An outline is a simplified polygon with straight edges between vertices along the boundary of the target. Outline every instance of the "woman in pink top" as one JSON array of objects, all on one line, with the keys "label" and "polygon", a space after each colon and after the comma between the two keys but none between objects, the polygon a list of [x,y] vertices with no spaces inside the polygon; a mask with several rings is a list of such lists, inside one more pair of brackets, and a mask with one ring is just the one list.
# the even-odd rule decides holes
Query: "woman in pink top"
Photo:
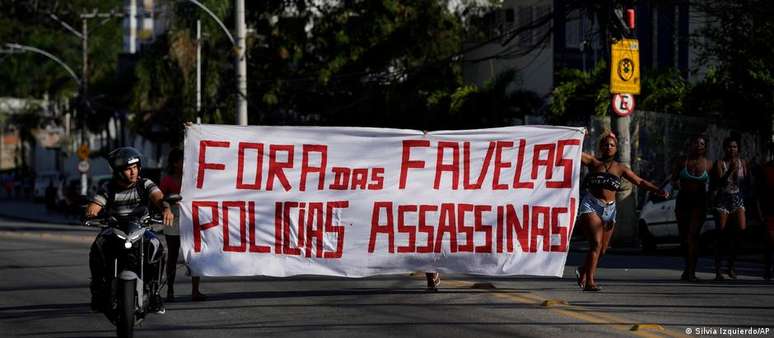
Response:
[{"label": "woman in pink top", "polygon": [[[178,259],[180,246],[179,223],[179,205],[174,205],[172,209],[175,216],[175,220],[173,226],[164,230],[168,248],[167,279],[167,302],[174,302],[174,285],[176,273],[176,264]],[[168,156],[168,174],[162,178],[159,187],[165,195],[172,194],[179,194],[181,190],[183,163],[183,152],[179,149],[173,149]],[[206,296],[199,291],[199,286],[200,278],[194,276],[192,279],[192,301],[201,301],[206,300]]]}]

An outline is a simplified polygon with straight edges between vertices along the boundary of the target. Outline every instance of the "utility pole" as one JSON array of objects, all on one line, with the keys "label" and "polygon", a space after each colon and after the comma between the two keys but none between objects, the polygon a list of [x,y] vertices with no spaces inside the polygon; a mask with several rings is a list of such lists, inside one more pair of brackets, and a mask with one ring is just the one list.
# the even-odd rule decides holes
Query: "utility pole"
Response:
[{"label": "utility pole", "polygon": [[[81,88],[80,92],[81,96],[82,104],[81,108],[85,110],[88,105],[88,68],[88,20],[81,14],[82,24],[82,77]],[[80,116],[81,126],[81,142],[82,146],[88,143],[87,136],[86,120],[84,112],[81,112]],[[88,192],[88,175],[86,170],[78,170],[81,172],[81,189],[80,193],[82,196],[86,196]],[[81,168],[82,163],[86,163],[84,166],[88,167],[89,164],[88,153],[85,159],[81,159],[79,165],[79,169]],[[89,149],[88,145],[85,149]]]},{"label": "utility pole", "polygon": [[[72,26],[58,18],[55,14],[51,13],[48,15],[60,24],[66,29],[75,35],[81,40],[82,56],[82,72],[79,86],[79,91],[82,98],[86,100],[88,93],[89,67],[89,32],[88,19],[101,18],[105,19],[123,17],[122,13],[114,11],[106,12],[99,12],[94,10],[91,12],[84,12],[80,15],[81,23],[81,31],[79,32],[72,27]],[[85,143],[86,135],[83,129],[85,126],[85,120],[81,116],[81,141]]]},{"label": "utility pole", "polygon": [[[638,223],[635,212],[637,207],[637,187],[625,180],[622,188],[616,195],[618,206],[618,229],[613,240],[624,245],[635,243],[638,235],[637,227]],[[634,11],[626,12],[631,15],[631,25],[627,24],[623,19],[624,6],[619,1],[607,1],[608,7],[604,9],[607,15],[605,15],[606,22],[602,25],[608,37],[605,45],[611,49],[605,56],[611,71],[617,67],[613,60],[612,53],[612,38],[616,39],[635,38],[634,21]],[[618,139],[618,162],[628,167],[632,167],[632,137],[631,132],[632,114],[625,116],[620,116],[611,112],[611,126]],[[613,107],[611,103],[610,112]],[[635,66],[639,68],[639,63]],[[639,90],[633,94],[638,94]]]},{"label": "utility pole", "polygon": [[[101,18],[107,20],[114,17],[123,17],[123,14],[114,11],[103,13],[94,10],[91,12],[85,12],[80,15],[81,21],[81,33],[78,32],[65,22],[61,20],[51,12],[50,17],[61,24],[61,25],[81,39],[82,45],[82,72],[79,84],[79,92],[82,102],[81,111],[79,116],[81,147],[85,145],[88,150],[87,139],[85,109],[89,109],[88,96],[89,66],[89,34],[88,19]],[[88,168],[88,152],[79,166],[81,173],[81,195],[86,195],[88,187],[87,169],[82,171],[83,168]]]},{"label": "utility pole", "polygon": [[85,96],[88,90],[88,21],[85,17],[81,16],[82,20],[82,68],[82,94]]},{"label": "utility pole", "polygon": [[245,17],[245,4],[244,0],[236,0],[236,16],[235,14],[237,37],[237,48],[236,52],[237,62],[237,87],[238,91],[237,106],[237,121],[239,125],[244,126],[248,125],[248,113],[246,96],[247,92],[247,86],[246,77],[247,73],[246,68],[246,60],[245,55],[246,49],[245,36],[246,32]]}]

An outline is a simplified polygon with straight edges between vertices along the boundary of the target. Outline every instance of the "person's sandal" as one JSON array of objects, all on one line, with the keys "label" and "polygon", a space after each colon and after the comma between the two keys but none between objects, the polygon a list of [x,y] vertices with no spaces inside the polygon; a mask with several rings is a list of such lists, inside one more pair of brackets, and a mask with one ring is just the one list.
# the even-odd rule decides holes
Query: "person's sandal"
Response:
[{"label": "person's sandal", "polygon": [[583,289],[583,291],[593,292],[597,292],[601,291],[601,288],[597,286],[586,285]]}]

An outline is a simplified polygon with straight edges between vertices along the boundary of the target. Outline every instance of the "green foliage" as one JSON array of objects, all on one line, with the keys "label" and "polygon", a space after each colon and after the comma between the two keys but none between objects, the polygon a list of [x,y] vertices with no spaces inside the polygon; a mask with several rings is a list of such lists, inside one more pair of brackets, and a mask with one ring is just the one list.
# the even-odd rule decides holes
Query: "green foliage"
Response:
[{"label": "green foliage", "polygon": [[[464,128],[508,124],[512,119],[537,111],[543,101],[533,93],[511,90],[518,77],[516,72],[508,72],[483,88],[463,85],[459,55],[463,40],[477,34],[476,17],[502,1],[399,0],[338,1],[286,0],[282,1],[246,1],[247,26],[252,29],[247,38],[249,124],[301,124],[398,127],[423,129]],[[100,27],[96,21],[90,23],[90,49],[89,109],[82,109],[91,129],[100,130],[116,110],[127,110],[136,117],[131,123],[132,128],[155,140],[177,142],[182,135],[182,121],[193,121],[198,115],[206,123],[233,123],[237,95],[234,77],[234,47],[216,21],[198,7],[187,1],[165,0],[158,3],[169,10],[167,33],[142,49],[132,60],[134,67],[127,72],[117,70],[122,38],[121,19],[112,19]],[[33,45],[50,51],[78,70],[81,61],[80,41],[47,15],[52,11],[78,30],[80,23],[79,14],[86,10],[122,10],[123,0],[22,1],[0,0],[0,41],[12,41]],[[38,97],[47,92],[63,97],[73,97],[79,90],[58,66],[31,55],[0,55],[0,96]],[[195,110],[195,29],[197,19],[202,23],[202,112]],[[233,0],[200,0],[233,32]]]},{"label": "green foliage", "polygon": [[481,128],[486,127],[512,125],[516,119],[523,119],[525,114],[535,114],[544,101],[534,92],[511,89],[513,85],[519,82],[517,70],[504,71],[481,89],[475,86],[461,86],[452,94],[448,118],[468,128]]},{"label": "green foliage", "polygon": [[274,124],[301,123],[411,127],[436,130],[437,117],[448,113],[451,94],[462,84],[460,66],[449,59],[460,50],[462,26],[460,19],[448,9],[445,1],[403,1],[384,0],[331,2],[293,1],[283,4],[272,2],[250,2],[247,18],[256,29],[256,41],[249,50],[250,123]]},{"label": "green foliage", "polygon": [[[27,1],[23,0],[0,0],[0,43],[15,43],[35,47],[53,54],[71,67],[80,78],[82,66],[82,46],[79,38],[50,17],[51,13],[80,32],[81,22],[80,14],[88,10],[108,11],[112,9],[121,11],[123,2],[119,0]],[[27,52],[29,53],[0,54],[0,96],[40,98],[45,92],[54,97],[70,97],[79,91],[76,84],[62,67],[44,56]],[[101,19],[89,20],[89,84],[93,85],[103,80],[114,76],[119,52],[121,48],[121,19],[110,19],[103,23]],[[96,86],[93,97],[102,94]]]},{"label": "green foliage", "polygon": [[657,72],[643,76],[642,90],[639,99],[638,108],[643,110],[677,114],[684,114],[686,110],[684,103],[690,89],[689,85],[683,78],[677,69],[669,69],[668,70]]},{"label": "green foliage", "polygon": [[[233,116],[235,97],[234,82],[224,83],[224,79],[233,78],[233,46],[222,29],[213,18],[194,4],[186,1],[166,2],[171,10],[168,29],[164,35],[158,37],[153,44],[144,46],[138,55],[136,64],[132,73],[119,78],[120,82],[128,83],[132,94],[127,103],[131,111],[135,113],[135,119],[132,124],[135,129],[149,138],[176,144],[182,140],[184,123],[201,117],[204,123],[226,123],[234,121],[223,117]],[[201,21],[202,39],[202,112],[196,112],[195,72],[196,68],[196,20]],[[229,22],[229,16],[233,13],[230,1],[216,0],[200,1],[225,23]]]},{"label": "green foliage", "polygon": [[697,8],[707,14],[707,22],[713,23],[704,27],[699,33],[703,38],[695,41],[701,52],[702,64],[712,65],[711,72],[703,83],[698,84],[691,97],[691,110],[701,113],[714,112],[748,123],[751,127],[764,128],[774,116],[774,63],[771,58],[774,53],[774,20],[771,19],[774,14],[774,2],[767,0],[729,1],[711,0],[698,3]]},{"label": "green foliage", "polygon": [[452,94],[451,99],[450,112],[455,115],[462,113],[462,109],[465,103],[472,100],[471,98],[479,93],[479,88],[475,86],[461,86]]},{"label": "green foliage", "polygon": [[590,114],[602,116],[608,113],[610,101],[609,86],[609,69],[604,61],[600,61],[590,73],[575,69],[563,69],[558,72],[556,83],[549,105],[550,121],[582,120]]}]

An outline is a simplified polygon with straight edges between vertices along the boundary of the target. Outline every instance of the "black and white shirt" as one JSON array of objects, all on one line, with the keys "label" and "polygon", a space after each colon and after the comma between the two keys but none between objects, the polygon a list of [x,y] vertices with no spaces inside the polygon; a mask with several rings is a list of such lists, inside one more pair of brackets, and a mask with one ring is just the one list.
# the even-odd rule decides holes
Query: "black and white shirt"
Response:
[{"label": "black and white shirt", "polygon": [[[107,213],[112,216],[122,217],[130,215],[139,207],[147,207],[150,202],[150,197],[152,193],[161,191],[154,182],[148,179],[141,178],[140,182],[127,188],[122,188],[111,182],[103,188],[98,191],[90,200],[90,201],[99,205],[106,209]],[[112,205],[110,205],[111,193],[113,193],[113,198]],[[142,193],[146,196],[141,196]]]}]

